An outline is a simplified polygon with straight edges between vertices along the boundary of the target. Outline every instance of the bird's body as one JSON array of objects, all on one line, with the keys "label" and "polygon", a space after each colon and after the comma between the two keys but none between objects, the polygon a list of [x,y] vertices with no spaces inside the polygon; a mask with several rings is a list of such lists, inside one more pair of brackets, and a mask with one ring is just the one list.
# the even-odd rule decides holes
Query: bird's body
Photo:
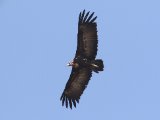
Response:
[{"label": "bird's body", "polygon": [[97,74],[99,71],[103,71],[104,65],[103,66],[103,61],[100,59],[95,59],[97,54],[98,39],[97,34],[97,27],[96,29],[97,24],[93,21],[95,21],[97,17],[92,18],[94,13],[92,13],[89,17],[89,13],[88,11],[85,16],[85,13],[85,9],[79,16],[78,28],[77,43],[77,49],[75,57],[72,62],[71,62],[67,65],[72,66],[72,71],[69,79],[63,92],[61,97],[62,103],[62,105],[66,105],[67,108],[69,105],[72,110],[72,106],[73,104],[75,108],[76,106],[76,102],[79,103],[80,96],[81,96],[89,81],[92,75],[92,71],[96,72]]}]

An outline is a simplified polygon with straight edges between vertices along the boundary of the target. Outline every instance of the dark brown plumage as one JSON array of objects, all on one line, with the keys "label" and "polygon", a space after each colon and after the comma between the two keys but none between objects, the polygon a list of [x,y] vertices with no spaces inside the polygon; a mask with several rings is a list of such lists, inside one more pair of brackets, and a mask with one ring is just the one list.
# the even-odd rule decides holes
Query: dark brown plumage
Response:
[{"label": "dark brown plumage", "polygon": [[76,54],[74,59],[70,64],[69,62],[69,66],[72,66],[72,69],[71,74],[64,90],[60,99],[61,101],[62,99],[62,105],[65,105],[68,109],[68,105],[72,110],[72,106],[76,107],[76,103],[79,103],[80,96],[81,96],[89,81],[92,75],[92,71],[96,72],[97,74],[99,71],[103,71],[104,66],[103,65],[103,61],[100,59],[95,59],[97,54],[97,46],[98,42],[97,31],[97,25],[95,21],[97,17],[93,17],[94,13],[93,11],[93,13],[89,15],[90,11],[85,14],[85,10],[79,14],[78,28],[77,43],[77,47]]}]

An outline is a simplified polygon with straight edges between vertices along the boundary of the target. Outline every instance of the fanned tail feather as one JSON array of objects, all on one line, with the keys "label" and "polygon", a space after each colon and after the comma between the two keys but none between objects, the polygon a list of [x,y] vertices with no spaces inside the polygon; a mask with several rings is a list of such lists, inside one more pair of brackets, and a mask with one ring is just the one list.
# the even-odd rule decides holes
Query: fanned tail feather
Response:
[{"label": "fanned tail feather", "polygon": [[103,71],[104,67],[103,61],[101,59],[97,59],[91,62],[91,64],[92,70],[97,73],[100,71]]}]

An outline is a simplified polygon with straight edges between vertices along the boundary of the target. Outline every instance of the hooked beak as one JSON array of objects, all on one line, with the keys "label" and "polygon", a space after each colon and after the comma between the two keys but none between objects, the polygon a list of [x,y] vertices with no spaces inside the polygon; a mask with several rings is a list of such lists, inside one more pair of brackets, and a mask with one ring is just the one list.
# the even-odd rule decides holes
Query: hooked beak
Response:
[{"label": "hooked beak", "polygon": [[69,64],[68,62],[67,66],[71,66],[70,62]]}]

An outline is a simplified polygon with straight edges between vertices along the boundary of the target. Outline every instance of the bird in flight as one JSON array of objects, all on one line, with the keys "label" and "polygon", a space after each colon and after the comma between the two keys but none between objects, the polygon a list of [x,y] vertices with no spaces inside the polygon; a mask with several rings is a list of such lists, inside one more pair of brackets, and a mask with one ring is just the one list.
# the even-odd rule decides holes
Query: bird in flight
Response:
[{"label": "bird in flight", "polygon": [[72,70],[68,81],[62,94],[60,99],[62,102],[62,106],[66,105],[66,108],[70,107],[72,109],[73,106],[76,107],[76,104],[79,103],[80,96],[82,95],[85,88],[86,88],[89,81],[92,75],[92,71],[99,73],[99,71],[103,71],[104,66],[103,63],[102,59],[96,59],[98,43],[97,29],[97,25],[95,21],[97,17],[98,16],[92,17],[94,16],[94,12],[90,14],[90,12],[88,12],[86,13],[84,9],[82,13],[81,11],[79,15],[78,25],[77,44],[77,48],[76,53],[74,58],[70,63],[69,61],[68,66],[72,66]]}]

